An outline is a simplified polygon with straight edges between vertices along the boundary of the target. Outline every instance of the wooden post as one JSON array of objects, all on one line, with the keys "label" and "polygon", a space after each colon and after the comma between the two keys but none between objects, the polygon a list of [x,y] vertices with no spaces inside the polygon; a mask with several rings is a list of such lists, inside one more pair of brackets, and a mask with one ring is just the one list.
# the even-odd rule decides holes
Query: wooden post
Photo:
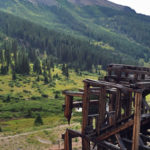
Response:
[{"label": "wooden post", "polygon": [[132,141],[133,141],[132,146],[132,150],[138,150],[139,148],[139,136],[140,128],[141,114],[141,109],[142,95],[141,93],[136,93],[135,98],[135,103],[134,118],[133,132]]},{"label": "wooden post", "polygon": [[64,144],[64,150],[72,150],[72,139],[70,135],[69,136],[69,132],[67,128],[65,135],[65,137],[64,141],[65,139]]},{"label": "wooden post", "polygon": [[[90,88],[89,90],[89,86],[85,81],[84,84],[84,91],[83,102],[83,106],[82,110],[83,108],[82,113],[83,117],[81,118],[83,119],[82,122],[82,135],[85,135],[85,130],[88,124],[88,115],[89,111],[88,113],[89,110],[90,92],[89,93]],[[90,150],[90,143],[87,139],[83,138],[82,139],[82,150]]]},{"label": "wooden post", "polygon": [[116,98],[116,102],[115,115],[115,123],[121,116],[121,90],[119,89],[117,89]]},{"label": "wooden post", "polygon": [[129,92],[128,95],[127,105],[126,108],[126,116],[130,116],[132,112],[132,92]]},{"label": "wooden post", "polygon": [[[98,111],[99,109],[99,115],[97,121],[96,129],[97,135],[100,135],[100,130],[102,126],[103,122],[104,123],[106,112],[106,88],[105,87],[101,87],[99,98],[99,106]],[[104,149],[100,146],[98,146],[98,150],[102,150]]]},{"label": "wooden post", "polygon": [[66,95],[65,100],[65,108],[64,115],[67,119],[69,124],[70,124],[70,122],[72,111],[73,97],[71,96]]},{"label": "wooden post", "polygon": [[[114,105],[115,99],[116,97],[114,93],[110,93],[109,98],[109,102],[110,100],[109,105],[109,112],[116,111],[114,109]],[[113,125],[115,120],[114,114],[110,116],[109,119],[109,125]]]},{"label": "wooden post", "polygon": [[97,135],[100,135],[100,130],[102,126],[103,122],[104,123],[106,111],[106,88],[105,87],[101,87],[99,99],[99,114],[97,123],[96,132],[97,130]]}]

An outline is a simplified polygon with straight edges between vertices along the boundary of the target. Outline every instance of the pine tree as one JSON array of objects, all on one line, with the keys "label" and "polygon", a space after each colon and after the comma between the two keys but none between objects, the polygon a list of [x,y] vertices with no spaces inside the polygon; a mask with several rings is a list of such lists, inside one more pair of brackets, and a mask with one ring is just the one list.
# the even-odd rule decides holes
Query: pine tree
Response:
[{"label": "pine tree", "polygon": [[30,66],[29,59],[27,53],[23,52],[19,52],[17,58],[18,56],[17,61],[15,67],[15,69],[16,73],[23,74],[29,74],[30,72]]},{"label": "pine tree", "polygon": [[64,76],[65,72],[65,64],[63,64],[62,67],[62,73]]},{"label": "pine tree", "polygon": [[67,78],[68,80],[69,76],[69,73],[68,64],[65,69],[65,75]]},{"label": "pine tree", "polygon": [[15,63],[16,62],[17,56],[17,52],[18,46],[16,41],[13,41],[12,44],[12,50],[14,58]]},{"label": "pine tree", "polygon": [[44,83],[47,84],[48,82],[48,78],[47,73],[44,69],[43,77],[44,75]]},{"label": "pine tree", "polygon": [[38,125],[43,125],[43,121],[41,115],[39,113],[35,119],[34,124],[35,125],[37,126]]},{"label": "pine tree", "polygon": [[3,132],[1,125],[0,127],[0,132]]},{"label": "pine tree", "polygon": [[33,70],[33,71],[37,73],[37,74],[41,74],[42,72],[40,61],[38,58],[34,61]]},{"label": "pine tree", "polygon": [[16,72],[14,71],[12,71],[12,80],[16,80]]}]

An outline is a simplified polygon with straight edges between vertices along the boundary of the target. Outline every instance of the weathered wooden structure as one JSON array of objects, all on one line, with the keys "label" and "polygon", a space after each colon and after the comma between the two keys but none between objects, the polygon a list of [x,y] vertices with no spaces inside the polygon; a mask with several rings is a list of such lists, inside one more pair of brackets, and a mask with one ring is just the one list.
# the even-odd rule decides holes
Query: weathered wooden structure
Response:
[{"label": "weathered wooden structure", "polygon": [[[65,97],[64,114],[70,123],[72,111],[73,108],[82,108],[82,131],[78,132],[73,130],[67,129],[64,135],[64,144],[65,150],[72,150],[72,138],[78,137],[82,137],[82,150],[141,150],[150,150],[149,141],[150,143],[150,107],[146,101],[146,97],[150,92],[150,68],[141,67],[125,65],[116,64],[112,64],[107,67],[107,76],[105,76],[104,80],[99,80],[97,81],[88,79],[84,80],[84,89],[80,89],[79,92],[68,91],[64,91]],[[80,100],[74,102],[74,97],[80,97]]]}]

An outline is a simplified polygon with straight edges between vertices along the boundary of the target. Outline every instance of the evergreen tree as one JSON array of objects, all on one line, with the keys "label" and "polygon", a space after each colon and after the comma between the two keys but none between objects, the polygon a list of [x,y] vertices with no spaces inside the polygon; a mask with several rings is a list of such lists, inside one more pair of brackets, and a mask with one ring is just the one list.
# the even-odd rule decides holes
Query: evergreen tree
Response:
[{"label": "evergreen tree", "polygon": [[16,80],[16,74],[15,70],[13,71],[12,72],[12,80]]},{"label": "evergreen tree", "polygon": [[62,73],[64,76],[65,72],[65,64],[63,64],[62,67]]},{"label": "evergreen tree", "polygon": [[43,125],[43,121],[41,115],[39,113],[35,119],[34,124],[35,125],[37,126],[38,125]]},{"label": "evergreen tree", "polygon": [[44,83],[47,84],[48,82],[48,77],[46,71],[44,69],[44,75],[43,73],[44,79]]},{"label": "evergreen tree", "polygon": [[1,125],[0,127],[0,132],[3,132]]},{"label": "evergreen tree", "polygon": [[41,74],[42,72],[40,61],[38,58],[34,61],[33,70],[33,71],[37,73],[37,74]]},{"label": "evergreen tree", "polygon": [[0,69],[0,73],[4,75],[6,75],[8,72],[8,66],[6,66],[2,65]]},{"label": "evergreen tree", "polygon": [[11,50],[7,49],[3,52],[5,52],[5,58],[7,66],[9,67],[11,60],[11,56],[10,51]]},{"label": "evergreen tree", "polygon": [[23,52],[21,52],[23,53],[19,52],[17,58],[18,56],[15,68],[16,73],[23,74],[29,74],[30,70],[30,66],[28,57],[27,53]]},{"label": "evergreen tree", "polygon": [[0,61],[3,66],[4,63],[4,57],[3,50],[0,50]]},{"label": "evergreen tree", "polygon": [[65,75],[67,78],[68,80],[69,76],[69,72],[68,65],[66,65],[65,71]]},{"label": "evergreen tree", "polygon": [[17,59],[17,52],[18,46],[16,40],[12,42],[12,50],[14,58],[15,63]]}]

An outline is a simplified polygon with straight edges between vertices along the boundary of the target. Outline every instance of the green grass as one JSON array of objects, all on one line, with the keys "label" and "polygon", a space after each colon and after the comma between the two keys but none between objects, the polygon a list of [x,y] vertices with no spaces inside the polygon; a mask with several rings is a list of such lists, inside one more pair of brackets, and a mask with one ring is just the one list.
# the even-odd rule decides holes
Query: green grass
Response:
[{"label": "green grass", "polygon": [[[36,81],[37,76],[31,72],[29,76],[17,75],[17,79],[13,81],[11,76],[11,72],[7,75],[0,76],[0,121],[1,119],[0,126],[2,127],[3,133],[7,134],[11,134],[19,133],[52,127],[62,124],[66,124],[66,120],[63,114],[62,106],[64,103],[64,97],[61,92],[66,89],[71,90],[71,89],[76,90],[83,87],[83,80],[87,78],[94,79],[98,79],[98,74],[95,73],[83,72],[79,75],[72,70],[69,70],[69,80],[64,76],[61,71],[61,67],[60,65],[54,68],[54,71],[51,71],[53,77],[58,73],[59,78],[54,78],[50,83],[46,84],[44,83],[42,74],[40,77],[40,81]],[[38,127],[34,126],[35,117],[40,113],[43,119],[44,125]],[[73,122],[81,121],[79,113],[74,113],[72,121]],[[106,72],[101,70],[101,74],[104,75]],[[58,98],[54,97],[57,92]],[[7,102],[8,94],[10,99]]]}]

